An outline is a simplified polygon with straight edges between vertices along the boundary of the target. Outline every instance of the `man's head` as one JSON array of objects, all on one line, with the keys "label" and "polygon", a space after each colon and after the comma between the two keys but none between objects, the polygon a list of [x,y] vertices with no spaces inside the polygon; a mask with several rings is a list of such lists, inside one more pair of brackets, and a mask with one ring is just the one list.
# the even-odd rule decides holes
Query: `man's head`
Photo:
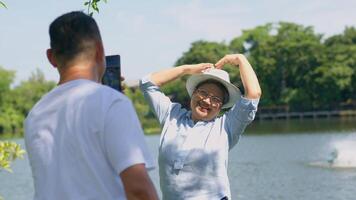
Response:
[{"label": "man's head", "polygon": [[[94,19],[82,12],[75,11],[63,15],[54,20],[50,25],[49,30],[51,49],[47,50],[47,55],[52,65],[56,67],[63,68],[69,67],[83,61],[90,61],[102,68],[105,64],[105,57],[99,29]],[[103,71],[104,69],[98,70]]]}]

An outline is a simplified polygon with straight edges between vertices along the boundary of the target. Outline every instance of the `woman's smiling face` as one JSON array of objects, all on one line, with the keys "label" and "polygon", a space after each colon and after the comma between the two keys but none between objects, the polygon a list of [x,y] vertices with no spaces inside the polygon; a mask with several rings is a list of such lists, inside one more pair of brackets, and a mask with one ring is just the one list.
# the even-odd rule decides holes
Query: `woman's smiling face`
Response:
[{"label": "woman's smiling face", "polygon": [[224,93],[220,87],[213,83],[205,83],[197,87],[193,94],[190,103],[190,105],[192,113],[192,117],[193,121],[209,121],[215,118],[219,113],[223,104],[224,98]]}]

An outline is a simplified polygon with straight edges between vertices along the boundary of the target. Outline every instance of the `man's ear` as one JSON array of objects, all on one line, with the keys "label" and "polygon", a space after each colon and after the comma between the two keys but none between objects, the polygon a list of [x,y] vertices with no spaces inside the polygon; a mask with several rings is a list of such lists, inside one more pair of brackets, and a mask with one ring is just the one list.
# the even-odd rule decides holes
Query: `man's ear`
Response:
[{"label": "man's ear", "polygon": [[104,49],[103,45],[101,41],[96,41],[96,52],[95,56],[97,64],[98,63],[102,63],[106,64],[104,63],[105,59],[105,56]]},{"label": "man's ear", "polygon": [[53,66],[56,68],[57,68],[57,63],[54,57],[54,55],[52,49],[47,49],[46,54],[47,54],[47,58],[48,60],[51,64]]}]

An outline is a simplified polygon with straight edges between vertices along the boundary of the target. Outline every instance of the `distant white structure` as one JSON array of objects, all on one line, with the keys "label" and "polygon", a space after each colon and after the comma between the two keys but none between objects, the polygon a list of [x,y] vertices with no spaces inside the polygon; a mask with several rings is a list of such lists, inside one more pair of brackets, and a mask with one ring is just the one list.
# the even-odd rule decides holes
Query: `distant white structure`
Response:
[{"label": "distant white structure", "polygon": [[128,86],[127,87],[131,88],[134,87],[138,87],[139,85],[139,80],[126,80],[125,79],[124,84]]}]

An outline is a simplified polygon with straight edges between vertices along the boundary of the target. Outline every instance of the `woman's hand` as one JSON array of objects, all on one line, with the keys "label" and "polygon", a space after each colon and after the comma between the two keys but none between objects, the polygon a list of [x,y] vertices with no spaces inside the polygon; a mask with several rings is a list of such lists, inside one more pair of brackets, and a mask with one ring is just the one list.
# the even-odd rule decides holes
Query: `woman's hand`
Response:
[{"label": "woman's hand", "polygon": [[189,74],[189,75],[202,73],[203,71],[213,67],[213,64],[209,63],[200,63],[202,64],[183,65],[163,70],[156,72],[151,75],[151,80],[155,85],[160,86],[161,86],[180,77],[184,75]]},{"label": "woman's hand", "polygon": [[185,74],[189,74],[189,75],[202,73],[206,70],[214,67],[214,65],[210,63],[200,63],[200,64],[184,65],[182,66],[185,72]]},{"label": "woman's hand", "polygon": [[221,69],[222,69],[225,64],[231,64],[239,67],[240,75],[244,87],[245,93],[245,97],[249,98],[250,99],[256,99],[260,98],[262,92],[259,83],[258,79],[252,67],[245,56],[242,54],[231,54],[225,56],[221,59],[215,64],[216,68]]},{"label": "woman's hand", "polygon": [[222,69],[225,64],[229,64],[233,65],[238,66],[245,62],[248,62],[246,58],[243,54],[229,54],[231,55],[226,55],[215,64],[215,67],[219,69]]}]

